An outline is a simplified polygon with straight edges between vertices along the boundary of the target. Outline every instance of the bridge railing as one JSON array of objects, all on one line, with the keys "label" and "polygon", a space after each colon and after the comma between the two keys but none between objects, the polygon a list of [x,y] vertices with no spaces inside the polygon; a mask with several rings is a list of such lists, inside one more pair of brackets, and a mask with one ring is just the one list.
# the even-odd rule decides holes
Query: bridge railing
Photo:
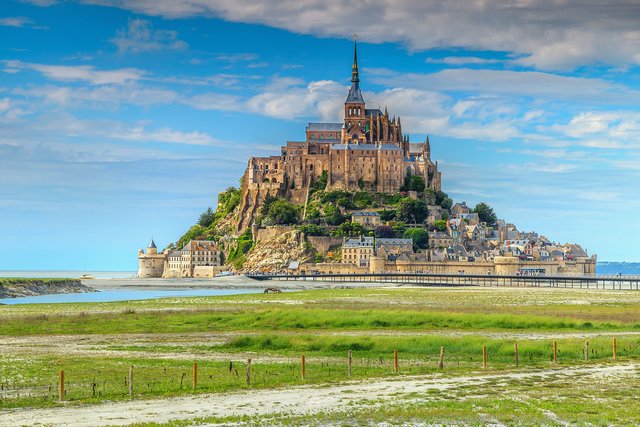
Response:
[{"label": "bridge railing", "polygon": [[246,276],[258,280],[330,282],[373,283],[385,283],[412,284],[426,286],[458,286],[503,287],[537,287],[560,288],[627,290],[640,290],[640,277],[610,276],[568,276],[556,275],[552,276],[544,275],[494,275],[412,273],[408,273],[328,274],[313,274],[309,275],[293,274],[250,274]]}]

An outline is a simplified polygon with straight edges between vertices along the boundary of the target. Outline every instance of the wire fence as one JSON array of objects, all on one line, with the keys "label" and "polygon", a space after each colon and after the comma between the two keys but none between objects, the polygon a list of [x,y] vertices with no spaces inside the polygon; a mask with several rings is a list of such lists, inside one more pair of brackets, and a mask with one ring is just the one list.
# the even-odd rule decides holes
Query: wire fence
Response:
[{"label": "wire fence", "polygon": [[543,346],[515,341],[493,342],[478,349],[475,353],[461,352],[442,346],[432,355],[419,355],[408,353],[406,359],[398,349],[387,356],[372,356],[366,353],[349,350],[341,357],[308,357],[304,354],[277,360],[258,356],[240,361],[218,362],[196,361],[192,363],[164,366],[155,365],[149,361],[129,364],[121,363],[118,367],[85,369],[74,369],[73,360],[66,364],[65,369],[52,369],[46,379],[4,380],[0,382],[0,407],[18,401],[31,402],[83,401],[149,397],[194,392],[209,392],[233,390],[256,387],[269,387],[359,379],[400,374],[423,374],[436,372],[475,371],[561,365],[568,366],[593,362],[618,362],[621,356],[627,361],[636,357],[640,347],[637,340],[627,340],[622,347],[614,336],[609,340],[583,341],[580,346],[573,340],[545,342]]}]

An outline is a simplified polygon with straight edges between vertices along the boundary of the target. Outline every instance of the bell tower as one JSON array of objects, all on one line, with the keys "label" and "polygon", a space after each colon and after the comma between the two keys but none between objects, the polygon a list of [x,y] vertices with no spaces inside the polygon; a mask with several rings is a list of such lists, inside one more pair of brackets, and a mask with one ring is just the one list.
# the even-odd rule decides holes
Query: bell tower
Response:
[{"label": "bell tower", "polygon": [[352,67],[352,84],[345,102],[344,112],[345,122],[345,143],[355,143],[357,144],[366,142],[365,125],[366,127],[365,104],[359,85],[359,75],[357,59],[357,34],[354,33],[354,59]]}]

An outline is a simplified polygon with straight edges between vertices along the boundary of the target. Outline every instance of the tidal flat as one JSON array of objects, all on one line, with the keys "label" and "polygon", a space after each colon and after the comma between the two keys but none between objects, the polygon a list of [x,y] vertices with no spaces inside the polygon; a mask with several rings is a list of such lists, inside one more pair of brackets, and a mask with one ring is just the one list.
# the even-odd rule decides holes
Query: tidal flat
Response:
[{"label": "tidal flat", "polygon": [[[640,388],[637,372],[640,358],[640,293],[619,291],[523,288],[421,288],[404,286],[354,289],[322,289],[274,294],[251,294],[209,297],[186,297],[102,303],[40,304],[2,306],[0,312],[0,424],[26,420],[37,409],[55,425],[68,410],[98,414],[107,405],[155,404],[166,399],[201,399],[219,402],[246,395],[247,402],[227,411],[206,409],[149,418],[142,414],[115,422],[90,418],[88,424],[162,423],[192,425],[212,423],[357,425],[370,423],[513,424],[638,424],[640,413],[634,402]],[[321,392],[344,397],[333,404],[294,404],[297,396]],[[257,398],[280,395],[292,405],[273,404],[272,411],[256,410]],[[59,370],[65,371],[64,402],[59,401]],[[134,400],[128,383],[130,366],[134,373]],[[197,385],[193,385],[193,363],[197,361]],[[251,359],[250,381],[247,385],[247,359]],[[348,372],[348,351],[352,353],[351,376]],[[555,364],[553,357],[553,341],[558,347]],[[616,341],[616,360],[612,359],[614,336]],[[398,355],[398,369],[394,368],[394,350]],[[483,346],[487,352],[486,369],[483,363]],[[304,380],[300,361],[305,354]],[[381,390],[366,392],[377,383]],[[518,365],[515,361],[516,342],[518,347]],[[443,368],[438,367],[443,350]]]}]

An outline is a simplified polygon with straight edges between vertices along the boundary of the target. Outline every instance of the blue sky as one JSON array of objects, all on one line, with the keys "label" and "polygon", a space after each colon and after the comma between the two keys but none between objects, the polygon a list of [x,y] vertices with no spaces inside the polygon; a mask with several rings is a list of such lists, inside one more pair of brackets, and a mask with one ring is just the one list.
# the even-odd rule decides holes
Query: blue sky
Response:
[{"label": "blue sky", "polygon": [[82,1],[6,0],[0,11],[0,269],[135,270],[137,250],[153,236],[160,247],[178,238],[206,207],[216,205],[217,193],[238,182],[250,155],[275,155],[286,140],[302,140],[307,121],[339,120],[349,85],[353,32],[358,32],[361,85],[367,105],[385,107],[402,118],[403,129],[415,143],[430,135],[433,156],[443,172],[443,188],[457,201],[490,203],[498,214],[523,230],[535,230],[558,242],[577,242],[604,261],[640,261],[640,223],[635,217],[640,207],[640,116],[639,111],[640,7],[621,2],[531,1],[505,2],[420,2],[381,0],[347,3],[335,0],[264,1],[172,0],[88,0]]}]

